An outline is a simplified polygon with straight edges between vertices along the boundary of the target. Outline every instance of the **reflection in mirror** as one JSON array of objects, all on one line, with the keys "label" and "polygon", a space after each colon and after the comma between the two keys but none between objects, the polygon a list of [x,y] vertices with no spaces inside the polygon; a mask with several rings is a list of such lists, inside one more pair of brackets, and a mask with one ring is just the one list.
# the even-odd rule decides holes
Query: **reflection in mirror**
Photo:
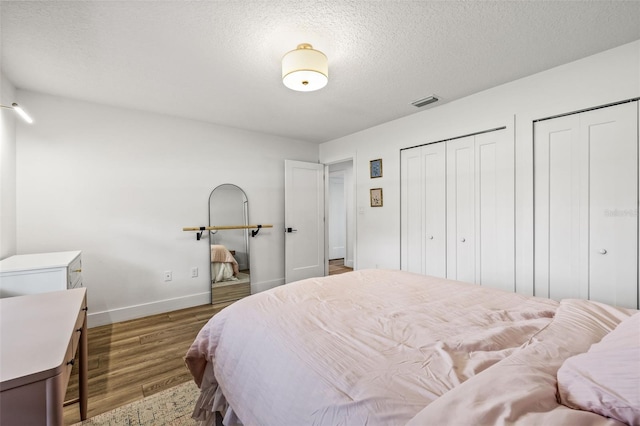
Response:
[{"label": "reflection in mirror", "polygon": [[[251,294],[250,273],[249,236],[250,229],[225,229],[209,231],[211,266],[211,303],[215,305],[227,305]],[[218,226],[231,227],[248,225],[248,200],[243,190],[234,184],[224,184],[215,188],[211,193],[209,199],[209,226]]]}]

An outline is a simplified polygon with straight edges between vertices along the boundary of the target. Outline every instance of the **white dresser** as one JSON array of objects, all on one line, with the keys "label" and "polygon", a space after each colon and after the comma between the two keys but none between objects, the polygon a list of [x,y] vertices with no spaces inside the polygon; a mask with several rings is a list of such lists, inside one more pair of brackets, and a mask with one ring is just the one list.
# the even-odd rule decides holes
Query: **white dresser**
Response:
[{"label": "white dresser", "polygon": [[0,260],[0,298],[77,288],[82,287],[82,268],[81,251],[59,252],[17,255]]}]

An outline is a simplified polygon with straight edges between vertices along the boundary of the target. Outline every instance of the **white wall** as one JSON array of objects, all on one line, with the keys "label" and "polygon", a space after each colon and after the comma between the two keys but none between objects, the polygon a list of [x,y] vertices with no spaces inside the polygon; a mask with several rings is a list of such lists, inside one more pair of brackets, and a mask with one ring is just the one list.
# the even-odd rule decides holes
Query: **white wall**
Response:
[{"label": "white wall", "polygon": [[[0,108],[0,231],[0,260],[15,254],[17,246],[16,233],[16,115],[14,111],[4,108]],[[14,87],[0,72],[0,104],[8,106],[17,101]]]},{"label": "white wall", "polygon": [[[640,40],[602,53],[485,91],[463,99],[438,106],[358,133],[321,144],[320,149],[320,162],[329,162],[336,158],[355,156],[355,174],[357,193],[357,243],[356,252],[358,268],[400,268],[400,149],[503,126],[513,129],[516,153],[516,286],[518,293],[533,294],[533,159],[532,154],[533,120],[640,96]],[[382,187],[384,192],[384,208],[369,208],[369,188]],[[383,158],[383,178],[369,179],[369,160]]]},{"label": "white wall", "polygon": [[[248,197],[251,223],[274,224],[274,229],[264,229],[250,241],[253,290],[259,291],[284,283],[284,158],[315,162],[319,159],[317,145],[200,122],[143,112],[116,108],[24,91],[17,92],[36,122],[31,126],[19,125],[17,140],[17,253],[83,250],[83,276],[89,299],[89,324],[93,326],[206,303],[210,301],[208,238],[197,241],[195,232],[183,232],[182,227],[208,225],[208,197],[213,188],[224,183],[233,183],[244,189]],[[164,282],[162,273],[167,270],[173,271],[173,282]],[[196,265],[199,269],[199,278],[191,278],[190,270]]]}]

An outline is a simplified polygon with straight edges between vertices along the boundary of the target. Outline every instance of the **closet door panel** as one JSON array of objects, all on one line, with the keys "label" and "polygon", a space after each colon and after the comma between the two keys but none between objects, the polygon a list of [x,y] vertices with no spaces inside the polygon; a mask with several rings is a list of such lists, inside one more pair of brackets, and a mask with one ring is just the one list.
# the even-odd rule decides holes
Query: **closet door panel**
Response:
[{"label": "closet door panel", "polygon": [[638,308],[638,187],[638,102],[632,102],[535,123],[534,153],[535,169],[534,183],[535,209],[535,296],[558,298],[582,298],[625,307]]},{"label": "closet door panel", "polygon": [[534,157],[535,165],[535,296],[557,299],[580,297],[580,200],[580,166],[577,116],[569,116],[535,123]]},{"label": "closet door panel", "polygon": [[515,291],[514,210],[514,193],[513,144],[508,140],[506,130],[485,133],[475,136],[476,170],[476,195],[475,199],[476,217],[476,283],[509,291]]},{"label": "closet door panel", "polygon": [[422,147],[422,153],[424,176],[424,215],[425,221],[424,248],[424,274],[446,278],[446,165],[445,158],[446,152],[444,143],[437,143]]},{"label": "closet door panel", "polygon": [[581,115],[581,135],[589,151],[589,238],[589,298],[605,303],[635,308],[637,299],[637,278],[637,240],[638,236],[637,219],[638,198],[637,176],[638,146],[637,123],[637,104],[631,103],[592,111]]},{"label": "closet door panel", "polygon": [[423,190],[423,174],[421,156],[421,148],[414,148],[401,152],[402,183],[401,188],[401,208],[402,212],[401,225],[401,269],[409,272],[424,273],[423,266],[423,241],[424,237],[423,226],[423,207],[424,203]]},{"label": "closet door panel", "polygon": [[475,270],[475,154],[474,137],[466,137],[447,142],[447,278],[472,283],[476,283]]}]

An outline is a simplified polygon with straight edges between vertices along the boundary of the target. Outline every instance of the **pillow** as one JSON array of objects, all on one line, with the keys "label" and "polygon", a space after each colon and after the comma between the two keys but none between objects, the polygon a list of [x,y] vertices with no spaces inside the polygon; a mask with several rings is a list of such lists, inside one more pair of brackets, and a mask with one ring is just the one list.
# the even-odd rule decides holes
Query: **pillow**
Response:
[{"label": "pillow", "polygon": [[568,358],[559,369],[557,374],[560,403],[569,407],[592,412],[624,422],[630,425],[640,425],[640,312],[621,322],[618,326],[598,343],[592,345],[588,352]]}]

